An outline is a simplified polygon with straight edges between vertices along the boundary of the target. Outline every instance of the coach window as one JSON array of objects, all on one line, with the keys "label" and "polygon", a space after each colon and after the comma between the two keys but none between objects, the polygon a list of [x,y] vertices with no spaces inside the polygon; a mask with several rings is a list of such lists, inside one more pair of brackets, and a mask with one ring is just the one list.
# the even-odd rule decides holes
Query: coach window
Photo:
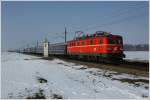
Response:
[{"label": "coach window", "polygon": [[101,38],[99,41],[99,44],[102,44],[103,42]]},{"label": "coach window", "polygon": [[82,42],[82,45],[84,45],[84,42]]},{"label": "coach window", "polygon": [[114,44],[114,41],[112,39],[108,39],[108,44]]},{"label": "coach window", "polygon": [[78,47],[79,46],[79,42],[77,42]]},{"label": "coach window", "polygon": [[93,41],[91,39],[90,41],[90,45],[93,45]]},{"label": "coach window", "polygon": [[96,41],[94,39],[93,42],[94,46],[96,43]]}]

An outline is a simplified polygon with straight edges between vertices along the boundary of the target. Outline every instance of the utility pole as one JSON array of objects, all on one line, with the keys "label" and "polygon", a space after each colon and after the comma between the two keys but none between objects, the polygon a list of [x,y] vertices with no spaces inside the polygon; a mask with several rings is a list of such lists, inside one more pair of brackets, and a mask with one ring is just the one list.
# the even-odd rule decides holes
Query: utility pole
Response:
[{"label": "utility pole", "polygon": [[67,53],[67,48],[66,39],[67,31],[65,26],[65,56]]},{"label": "utility pole", "polygon": [[66,42],[66,37],[67,31],[65,26],[65,28],[65,44]]}]

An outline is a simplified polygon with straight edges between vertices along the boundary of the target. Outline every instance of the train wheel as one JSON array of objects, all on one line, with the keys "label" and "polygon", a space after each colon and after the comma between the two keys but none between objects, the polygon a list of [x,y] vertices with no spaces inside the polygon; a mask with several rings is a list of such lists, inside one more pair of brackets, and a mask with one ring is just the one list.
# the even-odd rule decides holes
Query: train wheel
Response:
[{"label": "train wheel", "polygon": [[96,61],[98,64],[99,60],[99,56],[96,56]]}]

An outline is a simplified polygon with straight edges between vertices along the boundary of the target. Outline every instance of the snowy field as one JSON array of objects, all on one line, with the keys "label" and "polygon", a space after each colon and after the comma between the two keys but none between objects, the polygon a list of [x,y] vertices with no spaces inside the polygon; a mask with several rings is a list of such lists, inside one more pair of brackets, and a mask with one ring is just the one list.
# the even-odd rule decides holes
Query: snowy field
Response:
[{"label": "snowy field", "polygon": [[125,52],[126,58],[125,59],[137,61],[149,61],[149,52],[147,51],[125,51],[124,54]]},{"label": "snowy field", "polygon": [[[88,98],[92,99],[96,98],[109,99],[115,99],[134,98],[138,99],[143,98],[147,98],[149,93],[148,94],[149,90],[148,82],[149,78],[147,77],[136,76],[132,75],[114,72],[95,68],[87,68],[87,66],[66,62],[58,59],[46,60],[42,59],[39,57],[15,53],[10,53],[6,52],[2,54],[2,91],[1,89],[2,94],[2,98],[27,98],[31,97],[40,91],[41,94],[46,98],[53,98],[76,99],[86,99]],[[128,82],[124,81],[126,80],[130,80]]]}]

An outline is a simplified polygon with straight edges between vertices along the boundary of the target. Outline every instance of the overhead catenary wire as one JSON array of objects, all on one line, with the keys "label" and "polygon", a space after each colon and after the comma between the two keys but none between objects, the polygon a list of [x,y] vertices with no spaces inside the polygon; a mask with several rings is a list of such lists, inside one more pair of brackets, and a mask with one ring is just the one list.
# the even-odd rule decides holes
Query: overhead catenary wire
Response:
[{"label": "overhead catenary wire", "polygon": [[[81,31],[85,31],[93,29],[99,27],[109,26],[120,23],[127,21],[134,20],[138,18],[147,14],[148,13],[141,13],[139,14],[140,13],[130,16],[117,20],[116,20],[99,25],[95,26],[94,26],[87,28],[86,28]],[[62,36],[58,36],[55,38],[63,38],[64,40],[64,37]]]},{"label": "overhead catenary wire", "polygon": [[[112,12],[113,15],[110,15],[110,14],[106,16],[107,15],[105,15],[99,18],[104,19],[105,19],[104,22],[107,18],[108,19],[118,16],[116,17],[120,16],[124,16],[122,15],[133,12],[136,10],[137,12],[138,8],[139,10],[146,7],[149,7],[144,5],[145,6],[141,5],[143,6],[140,5],[140,8],[139,6],[137,7],[136,5],[139,5],[137,4],[133,5],[136,6],[136,7],[133,8],[135,9],[128,9],[130,8],[126,9],[120,9],[115,11],[115,12],[116,13]],[[99,27],[102,27],[115,24],[119,23],[133,19],[135,19],[139,17],[139,16],[143,16],[141,14],[138,16],[137,17],[137,13],[136,15],[127,17],[122,19],[117,20],[113,21],[115,20],[105,23],[101,24],[102,25],[90,26],[94,24],[91,24],[89,25],[88,23],[88,26],[83,26],[85,27],[87,27],[82,29],[84,31],[92,29]],[[63,32],[59,32],[61,33],[54,33],[58,36],[52,37],[50,38],[58,39],[59,38],[64,39],[64,36],[61,35],[65,33]],[[81,31],[81,29],[83,27],[79,27],[78,30],[80,28]],[[72,30],[70,33],[73,32]]]},{"label": "overhead catenary wire", "polygon": [[[129,5],[133,8],[135,9],[127,8],[126,10],[125,8],[116,10],[111,13],[110,13],[107,15],[105,15],[98,18],[105,19],[104,21],[107,19],[109,19],[116,16],[118,17],[119,16],[123,16],[125,14],[130,13],[136,11],[136,13],[139,8],[139,10],[143,8],[147,7],[149,6],[142,5],[142,6],[138,4],[134,4],[136,5]],[[101,27],[113,25],[118,23],[122,23],[123,22],[133,20],[139,18],[140,16],[144,16],[145,14],[146,13],[138,14],[140,13],[136,14],[135,14],[131,16],[128,16],[128,17],[117,20],[115,20],[105,23],[103,23],[99,25],[92,26],[90,25],[94,25],[92,24],[88,24],[88,26],[84,26],[85,27],[87,27],[82,29],[84,31],[85,31],[93,29],[99,27]],[[61,35],[65,33],[63,32],[54,33],[58,36],[52,37],[52,38],[56,39],[61,38],[62,39],[66,38],[65,37]],[[73,29],[75,30],[80,29],[80,31],[82,27],[78,27],[80,28]],[[72,33],[73,31],[74,30],[71,31]],[[29,46],[30,45],[26,46],[29,47]],[[91,26],[92,27],[88,27],[90,26]],[[140,6],[137,6],[138,5]]]},{"label": "overhead catenary wire", "polygon": [[[132,10],[135,10],[135,9],[130,9],[129,7],[133,7],[136,8],[136,11],[137,9],[146,7],[145,5],[144,6],[140,4],[131,4],[131,3],[127,4],[125,6],[127,6],[128,7],[122,8],[122,9],[118,9],[112,12],[112,13],[110,13],[108,15],[104,15],[104,16],[95,16],[99,18],[100,17],[101,19],[108,19],[117,16],[117,17],[129,12],[131,12]],[[64,34],[64,32],[63,33],[62,32],[55,33],[57,36],[51,38],[65,38],[61,35]],[[73,31],[76,31],[77,29],[80,29],[83,28],[83,27],[76,28],[76,29],[74,28],[74,30],[70,31],[73,32]],[[91,24],[89,25],[88,23],[88,26],[86,26],[87,27],[94,24]],[[114,14],[111,16],[111,14]],[[141,6],[139,7],[139,6]],[[120,12],[120,11],[122,11]],[[125,10],[125,11],[124,10]],[[123,11],[124,11],[124,12]],[[85,27],[85,26],[84,27]]]},{"label": "overhead catenary wire", "polygon": [[88,30],[98,27],[102,27],[115,24],[122,22],[132,20],[130,19],[135,19],[139,17],[144,15],[145,14],[146,15],[148,13],[143,13],[139,14],[132,16],[124,18],[119,20],[113,21],[109,23],[102,24],[97,26],[95,26],[88,28],[87,28],[83,30]]},{"label": "overhead catenary wire", "polygon": [[[116,10],[116,11],[112,12],[113,15],[108,15],[106,16],[106,15],[101,17],[99,17],[104,20],[104,19],[106,20],[111,18],[113,18],[124,15],[123,15],[131,12],[135,10],[137,10],[142,8],[149,7],[145,5],[143,6],[143,5],[142,6],[140,4],[130,4],[130,5],[128,5],[129,6],[136,8],[136,9],[129,9],[129,8],[127,8],[125,9],[124,7],[123,9],[118,9],[118,10]],[[61,35],[64,34],[64,32],[63,33],[61,32],[60,33],[56,33],[58,36],[55,37],[51,37],[56,39],[56,38],[64,38],[64,36]],[[75,29],[74,30],[70,31],[70,33],[75,32],[77,29],[80,29],[81,30],[82,27],[80,27]],[[86,27],[89,27],[90,25],[93,25],[93,24],[91,24],[89,25],[88,23],[88,26],[86,26]],[[85,29],[82,29],[82,30],[85,30]],[[126,5],[127,6],[127,5]],[[138,5],[138,6],[137,6]],[[84,26],[85,27],[85,26]],[[86,29],[87,29],[87,28]]]},{"label": "overhead catenary wire", "polygon": [[[128,13],[132,12],[133,11],[131,10],[127,10],[124,12],[120,12],[111,16],[106,17],[104,16],[100,19],[102,20],[103,18],[103,21],[108,20],[106,19],[110,20],[109,19],[114,17],[115,18],[119,16],[121,16]],[[143,7],[139,7],[133,10],[137,10],[135,11],[138,12],[136,11],[142,8],[149,7],[147,6],[141,6]],[[84,26],[84,27],[88,27],[94,24],[88,24],[88,26]],[[81,28],[83,28],[82,30],[84,30],[84,29],[85,28],[81,27],[77,28],[80,30],[82,29]],[[74,30],[70,31],[72,32],[76,31]],[[132,14],[133,14],[134,13],[132,13]],[[104,20],[104,19],[105,19],[106,20]],[[97,22],[96,21],[96,23],[97,23]],[[76,30],[77,30],[77,29],[76,29]]]}]

